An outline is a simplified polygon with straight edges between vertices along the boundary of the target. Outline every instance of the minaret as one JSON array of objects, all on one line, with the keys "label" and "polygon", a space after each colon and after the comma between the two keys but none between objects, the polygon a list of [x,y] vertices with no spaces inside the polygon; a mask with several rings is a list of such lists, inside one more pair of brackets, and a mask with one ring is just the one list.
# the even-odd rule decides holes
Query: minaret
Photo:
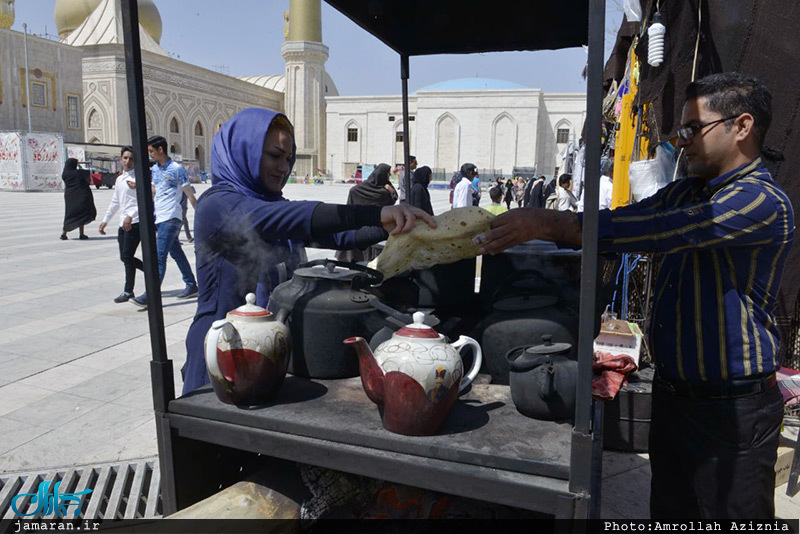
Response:
[{"label": "minaret", "polygon": [[295,140],[297,147],[297,159],[295,167],[298,176],[313,176],[318,168],[325,169],[326,157],[325,137],[326,133],[326,106],[324,96],[325,71],[324,64],[328,57],[328,47],[322,44],[321,17],[321,0],[290,0],[290,9],[288,17],[288,26],[285,30],[286,41],[282,47],[282,55],[286,63],[285,86],[285,112],[295,127]]}]

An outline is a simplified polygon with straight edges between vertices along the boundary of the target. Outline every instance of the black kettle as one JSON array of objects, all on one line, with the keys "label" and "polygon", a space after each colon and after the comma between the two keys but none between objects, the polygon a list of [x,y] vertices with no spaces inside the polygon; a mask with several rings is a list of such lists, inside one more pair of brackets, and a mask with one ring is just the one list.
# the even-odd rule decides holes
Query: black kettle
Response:
[{"label": "black kettle", "polygon": [[552,343],[552,335],[542,335],[542,345],[518,347],[510,350],[506,355],[510,372],[509,376],[511,396],[518,411],[524,415],[535,419],[553,421],[573,419],[576,405],[578,363],[567,356],[571,352],[572,345],[568,343]]}]

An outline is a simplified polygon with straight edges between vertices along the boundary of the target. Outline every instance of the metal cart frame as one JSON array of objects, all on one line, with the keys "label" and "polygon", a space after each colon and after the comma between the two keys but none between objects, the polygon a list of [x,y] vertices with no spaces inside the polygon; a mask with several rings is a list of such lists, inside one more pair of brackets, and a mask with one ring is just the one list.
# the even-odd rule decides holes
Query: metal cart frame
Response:
[{"label": "metal cart frame", "polygon": [[[592,348],[596,322],[595,313],[598,254],[598,201],[601,151],[602,83],[605,13],[605,0],[570,0],[535,2],[461,0],[457,1],[388,0],[365,2],[325,0],[400,54],[404,129],[408,131],[409,120],[408,101],[409,56],[416,55],[558,48],[588,43],[586,195],[584,218],[578,354],[579,363],[577,407],[571,434],[567,480],[559,479],[412,455],[210,419],[190,417],[170,409],[175,399],[172,361],[168,359],[156,258],[156,246],[146,140],[143,81],[137,0],[122,0],[125,59],[137,182],[137,196],[141,213],[142,238],[152,355],[151,375],[165,516],[191,504],[263,466],[269,456],[308,463],[439,490],[462,486],[461,495],[555,513],[556,517],[580,519],[599,516],[602,439],[602,403],[594,403],[591,396]],[[497,19],[497,10],[527,9],[535,21],[539,11],[549,23],[541,32],[531,24],[529,30],[511,17],[507,21],[518,28],[498,35],[494,32],[470,33],[467,40],[449,34],[445,43],[431,39],[403,39],[407,25],[387,22],[392,14],[408,22],[416,5],[439,10],[427,20],[433,24],[446,22],[448,17],[467,16],[476,21]],[[404,138],[404,162],[409,167],[409,135]],[[415,30],[421,35],[423,19],[416,19]]]}]

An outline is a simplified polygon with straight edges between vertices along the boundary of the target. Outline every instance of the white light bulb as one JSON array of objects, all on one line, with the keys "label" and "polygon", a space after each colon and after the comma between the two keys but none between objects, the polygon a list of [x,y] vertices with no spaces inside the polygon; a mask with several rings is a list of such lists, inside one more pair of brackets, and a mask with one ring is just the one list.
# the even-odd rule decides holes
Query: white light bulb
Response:
[{"label": "white light bulb", "polygon": [[650,66],[657,67],[662,64],[664,57],[664,41],[666,30],[665,26],[660,21],[660,16],[657,12],[653,17],[653,22],[648,29],[648,63]]}]

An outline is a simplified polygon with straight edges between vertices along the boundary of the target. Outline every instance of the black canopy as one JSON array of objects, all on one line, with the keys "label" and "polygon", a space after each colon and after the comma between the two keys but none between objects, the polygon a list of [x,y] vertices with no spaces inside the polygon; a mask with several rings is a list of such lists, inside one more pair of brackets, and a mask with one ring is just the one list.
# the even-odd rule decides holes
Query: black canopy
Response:
[{"label": "black canopy", "polygon": [[555,49],[581,46],[587,44],[589,12],[588,0],[497,0],[490,2],[483,0],[325,0],[332,6],[401,55],[410,56],[438,54],[464,54],[482,52]]}]

